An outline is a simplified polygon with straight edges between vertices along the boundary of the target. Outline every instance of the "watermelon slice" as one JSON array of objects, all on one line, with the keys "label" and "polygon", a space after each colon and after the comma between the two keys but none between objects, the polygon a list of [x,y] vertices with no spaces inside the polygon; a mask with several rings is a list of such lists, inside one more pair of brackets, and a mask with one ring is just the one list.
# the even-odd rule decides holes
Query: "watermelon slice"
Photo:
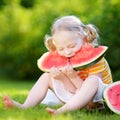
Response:
[{"label": "watermelon slice", "polygon": [[105,100],[105,102],[112,112],[113,111],[115,113],[119,114],[120,116],[120,81],[116,81],[118,82],[115,82],[109,85],[105,90],[103,94],[103,96]]},{"label": "watermelon slice", "polygon": [[72,68],[78,69],[82,69],[86,67],[87,66],[89,66],[96,63],[97,62],[103,57],[105,53],[108,48],[107,46],[101,46],[97,47],[97,48],[92,45],[85,45],[76,53],[77,54],[69,58],[63,57],[65,56],[60,56],[56,51],[52,52],[54,51],[44,53],[40,58],[37,63],[39,68],[43,71],[48,72],[50,71],[50,68],[55,67],[59,68],[60,69],[64,66],[68,64],[68,63],[72,65],[74,67]]}]

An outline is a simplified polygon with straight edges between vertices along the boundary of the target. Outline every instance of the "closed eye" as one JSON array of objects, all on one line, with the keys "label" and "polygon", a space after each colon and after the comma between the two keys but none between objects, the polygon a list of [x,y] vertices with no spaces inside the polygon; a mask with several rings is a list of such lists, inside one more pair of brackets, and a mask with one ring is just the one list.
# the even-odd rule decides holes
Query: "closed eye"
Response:
[{"label": "closed eye", "polygon": [[75,44],[72,44],[68,45],[68,48],[73,48],[77,45]]},{"label": "closed eye", "polygon": [[61,51],[65,48],[58,48],[59,51]]}]

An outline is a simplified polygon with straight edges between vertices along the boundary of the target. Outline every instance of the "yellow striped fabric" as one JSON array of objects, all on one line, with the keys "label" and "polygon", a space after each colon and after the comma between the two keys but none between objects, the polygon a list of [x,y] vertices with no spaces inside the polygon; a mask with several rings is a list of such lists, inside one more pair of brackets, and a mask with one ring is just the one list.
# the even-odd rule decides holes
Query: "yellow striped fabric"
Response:
[{"label": "yellow striped fabric", "polygon": [[87,75],[91,75],[96,74],[101,72],[102,74],[102,78],[103,82],[107,84],[112,83],[112,77],[110,69],[108,64],[105,58],[103,57],[99,62],[88,68],[82,70],[78,72],[78,75],[83,79],[85,79],[89,76]]}]

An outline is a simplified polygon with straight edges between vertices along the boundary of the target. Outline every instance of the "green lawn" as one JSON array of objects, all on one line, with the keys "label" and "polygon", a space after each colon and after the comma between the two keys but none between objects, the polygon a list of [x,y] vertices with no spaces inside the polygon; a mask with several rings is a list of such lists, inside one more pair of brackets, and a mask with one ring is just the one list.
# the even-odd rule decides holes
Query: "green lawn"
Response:
[{"label": "green lawn", "polygon": [[58,116],[52,116],[48,114],[45,110],[46,106],[44,105],[40,105],[34,108],[23,110],[15,108],[13,109],[9,109],[9,110],[4,108],[3,103],[3,96],[6,94],[10,95],[11,97],[20,102],[23,102],[25,99],[31,87],[33,86],[34,82],[29,81],[13,80],[2,78],[0,78],[0,120],[119,120],[120,118],[120,116],[109,112],[107,110],[97,111],[92,111],[80,110],[73,112],[66,113]]}]

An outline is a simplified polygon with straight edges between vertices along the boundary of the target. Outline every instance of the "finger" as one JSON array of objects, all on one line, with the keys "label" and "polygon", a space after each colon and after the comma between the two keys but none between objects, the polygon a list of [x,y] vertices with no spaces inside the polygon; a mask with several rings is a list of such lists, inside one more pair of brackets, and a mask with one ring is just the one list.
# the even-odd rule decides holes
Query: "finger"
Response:
[{"label": "finger", "polygon": [[73,70],[72,64],[71,66],[69,63],[69,69],[70,71]]},{"label": "finger", "polygon": [[70,65],[69,62],[66,66],[66,71],[69,72],[72,70]]},{"label": "finger", "polygon": [[65,66],[61,69],[63,71],[61,72],[66,72],[66,66]]}]

